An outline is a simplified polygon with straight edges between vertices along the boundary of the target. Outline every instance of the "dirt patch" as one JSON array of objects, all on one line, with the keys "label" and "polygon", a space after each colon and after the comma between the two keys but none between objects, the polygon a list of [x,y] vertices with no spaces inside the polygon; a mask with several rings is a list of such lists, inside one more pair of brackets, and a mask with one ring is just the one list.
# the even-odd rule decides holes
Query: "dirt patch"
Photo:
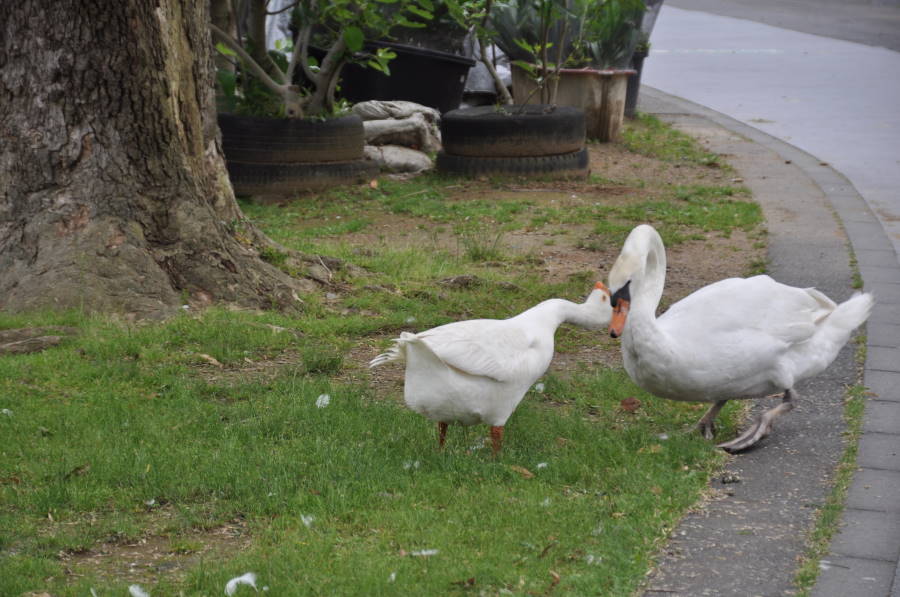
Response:
[{"label": "dirt patch", "polygon": [[176,537],[149,532],[137,540],[109,540],[85,551],[60,553],[60,559],[70,577],[79,577],[83,571],[102,578],[140,584],[153,585],[163,578],[170,580],[181,580],[187,572],[204,560],[232,557],[250,544],[250,536],[243,522],[235,521],[209,530],[180,534]]}]

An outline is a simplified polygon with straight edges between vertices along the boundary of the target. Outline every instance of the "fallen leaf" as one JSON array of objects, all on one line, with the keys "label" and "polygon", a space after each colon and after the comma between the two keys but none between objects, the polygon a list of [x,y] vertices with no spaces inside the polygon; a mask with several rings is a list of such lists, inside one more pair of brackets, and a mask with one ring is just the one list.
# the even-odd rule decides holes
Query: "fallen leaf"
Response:
[{"label": "fallen leaf", "polygon": [[552,586],[558,585],[561,580],[561,579],[560,575],[556,572],[550,569],[549,573],[552,579]]},{"label": "fallen leaf", "polygon": [[218,360],[211,356],[207,354],[200,353],[200,354],[196,355],[200,358],[217,367],[224,367]]},{"label": "fallen leaf", "polygon": [[641,402],[637,398],[633,397],[627,397],[620,402],[620,406],[622,410],[626,412],[633,413],[641,406]]},{"label": "fallen leaf", "polygon": [[510,469],[520,474],[524,478],[528,479],[534,477],[533,473],[527,469],[523,467],[515,465],[510,465]]},{"label": "fallen leaf", "polygon": [[613,512],[611,516],[614,518],[621,518],[625,517],[625,513],[623,512]]},{"label": "fallen leaf", "polygon": [[373,189],[377,189],[378,187],[378,180],[376,179],[374,179],[369,182],[369,187]]},{"label": "fallen leaf", "polygon": [[472,577],[465,580],[455,581],[451,582],[451,584],[460,586],[465,587],[473,587],[476,583],[476,578]]}]

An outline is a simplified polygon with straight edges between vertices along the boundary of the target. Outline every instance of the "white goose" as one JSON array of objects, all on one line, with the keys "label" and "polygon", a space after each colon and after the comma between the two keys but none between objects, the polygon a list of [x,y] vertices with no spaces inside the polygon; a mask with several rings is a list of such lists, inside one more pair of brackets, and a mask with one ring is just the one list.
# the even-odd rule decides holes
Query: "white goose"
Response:
[{"label": "white goose", "polygon": [[614,311],[609,331],[614,338],[621,335],[624,366],[630,377],[641,387],[655,395],[672,400],[713,402],[697,426],[708,440],[715,434],[714,420],[728,399],[750,399],[783,392],[782,403],[766,412],[742,435],[718,446],[732,452],[748,448],[770,433],[774,418],[793,409],[794,383],[822,372],[834,360],[854,329],[866,320],[874,303],[872,295],[858,293],[839,306],[815,288],[802,289],[778,283],[766,275],[725,279],[702,288],[672,305],[661,317],[654,316],[665,285],[666,258],[664,244],[656,230],[647,224],[633,228],[608,276]]},{"label": "white goose", "polygon": [[492,449],[495,456],[500,451],[504,425],[530,387],[547,370],[554,353],[554,336],[558,327],[565,322],[596,330],[608,325],[612,313],[608,290],[599,281],[584,303],[579,304],[563,299],[549,299],[513,317],[504,320],[482,319],[454,322],[415,334],[403,332],[390,349],[369,362],[371,367],[391,362],[406,362],[404,393],[405,403],[410,409],[438,422],[439,446],[443,447],[448,423],[467,425],[485,423],[491,426]]}]

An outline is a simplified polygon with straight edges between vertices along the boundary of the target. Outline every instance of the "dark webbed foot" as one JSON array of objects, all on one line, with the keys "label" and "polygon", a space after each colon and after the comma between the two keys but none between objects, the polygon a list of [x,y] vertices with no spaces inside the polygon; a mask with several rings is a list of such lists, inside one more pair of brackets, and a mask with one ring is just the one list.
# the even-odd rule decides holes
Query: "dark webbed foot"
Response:
[{"label": "dark webbed foot", "polygon": [[719,444],[717,447],[721,448],[730,453],[738,452],[751,447],[770,434],[772,430],[774,420],[781,415],[788,412],[793,409],[793,391],[789,389],[785,391],[783,398],[782,403],[759,416],[753,425],[737,437],[731,441]]},{"label": "dark webbed foot", "polygon": [[696,429],[702,434],[705,439],[710,440],[714,438],[716,432],[715,419],[728,400],[723,400],[717,402],[712,405],[698,422],[696,425]]}]

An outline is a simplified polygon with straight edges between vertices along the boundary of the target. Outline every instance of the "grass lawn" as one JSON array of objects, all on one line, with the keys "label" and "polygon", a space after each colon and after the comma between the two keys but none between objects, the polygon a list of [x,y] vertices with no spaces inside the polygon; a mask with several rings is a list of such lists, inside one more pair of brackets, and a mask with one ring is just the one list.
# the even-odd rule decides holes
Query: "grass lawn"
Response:
[{"label": "grass lawn", "polygon": [[[508,317],[552,295],[580,301],[613,260],[623,237],[638,221],[656,224],[672,248],[673,287],[667,301],[711,280],[758,271],[764,242],[760,211],[721,161],[651,118],[631,123],[625,144],[591,148],[595,173],[589,181],[571,182],[450,179],[433,175],[328,193],[279,205],[242,204],[246,214],[286,247],[339,258],[322,264],[327,283],[292,313],[190,308],[170,321],[137,323],[77,313],[0,314],[0,329],[38,325],[73,325],[80,333],[43,353],[0,357],[0,595],[126,595],[135,582],[153,595],[221,595],[228,580],[251,570],[271,595],[629,595],[638,588],[668,532],[699,498],[724,456],[690,429],[705,407],[653,399],[634,386],[621,369],[614,340],[564,326],[557,335],[558,360],[511,417],[500,457],[492,459],[484,427],[450,427],[446,450],[438,452],[434,424],[402,407],[402,370],[388,366],[371,373],[364,365],[401,330],[415,331],[467,317]],[[734,410],[722,415],[722,438],[734,434]],[[290,270],[287,256],[274,251],[264,258]],[[630,396],[641,402],[633,413],[621,405]],[[235,595],[256,594],[247,585]]]}]

